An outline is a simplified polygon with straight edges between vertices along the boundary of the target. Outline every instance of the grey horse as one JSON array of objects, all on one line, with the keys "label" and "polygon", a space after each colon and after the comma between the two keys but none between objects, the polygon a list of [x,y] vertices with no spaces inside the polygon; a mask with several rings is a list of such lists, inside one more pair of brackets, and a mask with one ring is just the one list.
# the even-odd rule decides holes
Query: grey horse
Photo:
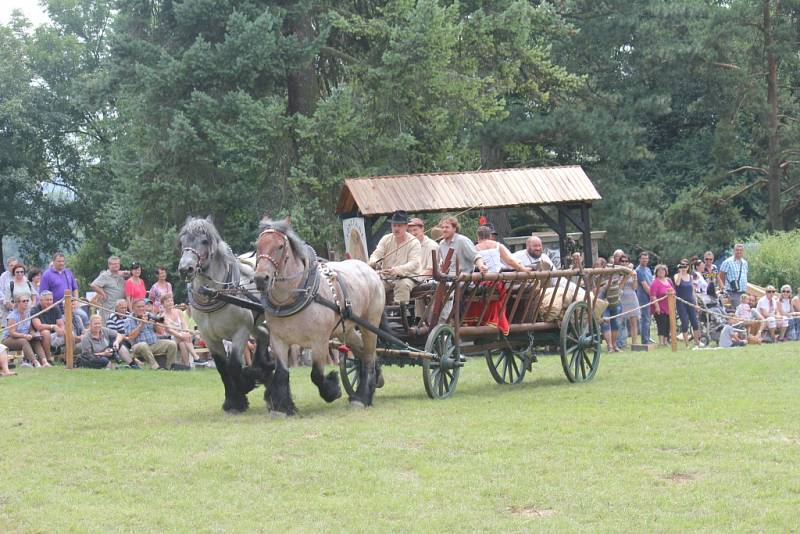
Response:
[{"label": "grey horse", "polygon": [[[227,412],[241,412],[247,410],[249,404],[246,394],[253,389],[257,378],[267,381],[270,369],[266,354],[270,336],[262,323],[264,318],[249,310],[206,295],[204,289],[246,292],[253,279],[253,269],[240,261],[222,239],[210,218],[198,218],[188,217],[179,235],[182,254],[178,268],[182,277],[189,282],[188,287],[189,299],[192,315],[213,358],[225,389],[225,400],[222,407]],[[243,349],[250,334],[257,340],[257,349],[253,359],[253,366],[258,372],[243,372]],[[222,340],[230,340],[232,344],[229,357]]]}]

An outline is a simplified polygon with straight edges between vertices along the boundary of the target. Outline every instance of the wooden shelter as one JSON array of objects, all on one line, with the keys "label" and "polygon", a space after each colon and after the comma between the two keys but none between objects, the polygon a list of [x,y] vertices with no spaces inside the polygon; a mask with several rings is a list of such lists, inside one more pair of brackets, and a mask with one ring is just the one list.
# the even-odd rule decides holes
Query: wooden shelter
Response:
[{"label": "wooden shelter", "polygon": [[546,224],[559,235],[561,258],[566,257],[566,242],[569,222],[581,234],[586,266],[590,267],[592,260],[592,245],[589,212],[592,202],[602,199],[591,181],[580,166],[509,169],[497,169],[468,172],[435,173],[346,179],[335,210],[341,219],[363,217],[368,249],[372,251],[380,238],[388,231],[386,222],[378,225],[378,220],[400,209],[412,214],[438,212],[458,212],[473,208],[489,209],[504,208],[530,208]]}]

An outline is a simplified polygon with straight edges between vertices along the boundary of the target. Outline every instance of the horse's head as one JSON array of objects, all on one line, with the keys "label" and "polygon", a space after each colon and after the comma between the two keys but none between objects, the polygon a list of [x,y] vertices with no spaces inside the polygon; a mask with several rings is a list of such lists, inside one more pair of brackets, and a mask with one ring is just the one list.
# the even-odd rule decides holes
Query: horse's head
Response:
[{"label": "horse's head", "polygon": [[259,228],[259,233],[255,245],[257,257],[255,271],[255,279],[257,288],[262,291],[267,287],[267,280],[285,275],[284,271],[289,260],[298,253],[299,240],[292,230],[289,216],[281,221],[274,221],[265,216],[261,221]]},{"label": "horse's head", "polygon": [[209,263],[216,252],[221,242],[221,238],[210,218],[198,218],[188,217],[186,222],[180,232],[179,239],[182,253],[178,267],[179,272],[184,280],[191,280],[199,272],[205,272],[208,268]]}]

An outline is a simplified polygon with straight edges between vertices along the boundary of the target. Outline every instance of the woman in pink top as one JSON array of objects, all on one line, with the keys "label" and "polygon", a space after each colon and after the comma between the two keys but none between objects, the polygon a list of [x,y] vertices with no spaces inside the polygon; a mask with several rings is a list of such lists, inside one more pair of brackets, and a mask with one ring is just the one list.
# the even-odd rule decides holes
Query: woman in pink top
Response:
[{"label": "woman in pink top", "polygon": [[[659,345],[666,346],[668,342],[670,327],[669,309],[667,299],[651,304],[651,312],[655,317],[659,339]],[[671,282],[667,277],[667,268],[665,264],[660,264],[655,267],[654,272],[655,278],[651,284],[650,293],[650,300],[654,301],[662,297],[667,295],[668,290],[673,287]]]},{"label": "woman in pink top", "polygon": [[162,312],[161,299],[164,295],[172,294],[172,288],[171,283],[167,281],[167,270],[162,266],[156,267],[157,280],[151,287],[149,291],[149,298],[153,305],[154,310],[157,314]]},{"label": "woman in pink top", "polygon": [[132,312],[132,305],[135,300],[146,298],[146,291],[144,282],[141,278],[142,271],[141,266],[137,261],[131,264],[130,270],[131,276],[125,283],[124,288],[125,296],[128,303],[128,310]]}]

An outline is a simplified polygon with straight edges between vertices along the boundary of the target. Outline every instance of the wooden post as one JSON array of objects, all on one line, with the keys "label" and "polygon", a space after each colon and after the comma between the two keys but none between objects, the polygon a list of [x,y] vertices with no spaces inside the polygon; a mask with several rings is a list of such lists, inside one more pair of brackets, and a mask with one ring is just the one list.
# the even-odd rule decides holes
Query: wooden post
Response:
[{"label": "wooden post", "polygon": [[670,323],[670,333],[671,347],[673,352],[677,352],[677,332],[676,309],[676,301],[674,289],[671,288],[667,290],[668,300],[668,307]]},{"label": "wooden post", "polygon": [[71,292],[68,289],[64,294],[64,307],[65,329],[65,361],[67,369],[72,369],[74,361],[74,344],[72,322],[73,317],[72,300]]}]

